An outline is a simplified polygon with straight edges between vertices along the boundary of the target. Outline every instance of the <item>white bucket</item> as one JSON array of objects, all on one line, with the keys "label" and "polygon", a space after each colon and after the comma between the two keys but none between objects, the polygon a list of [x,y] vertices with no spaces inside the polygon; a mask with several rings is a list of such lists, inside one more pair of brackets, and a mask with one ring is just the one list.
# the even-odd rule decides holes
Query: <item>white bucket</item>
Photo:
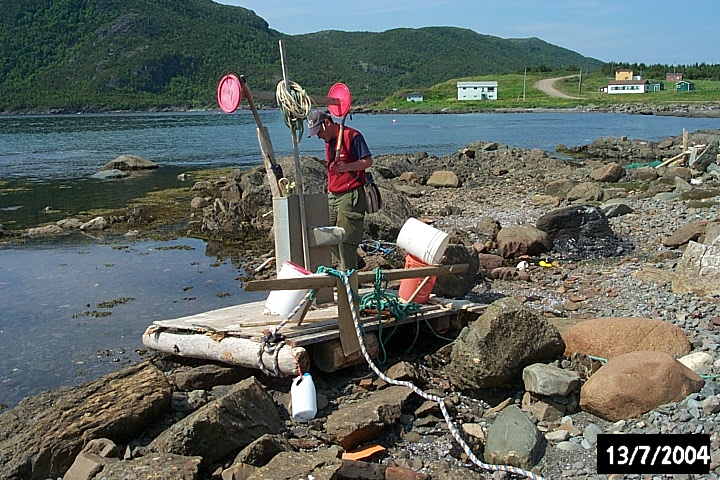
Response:
[{"label": "white bucket", "polygon": [[[288,317],[309,291],[308,289],[305,290],[279,290],[271,291],[264,305],[271,313],[279,315],[287,319]],[[285,261],[278,274],[277,279],[300,278],[306,275],[311,275],[311,272],[289,261]],[[301,307],[288,321],[296,321],[303,313],[305,309]]]},{"label": "white bucket", "polygon": [[409,218],[405,223],[399,233],[397,241],[397,245],[426,264],[437,264],[441,261],[449,242],[449,235],[444,232],[422,222],[414,218]]},{"label": "white bucket", "polygon": [[315,387],[311,376],[308,372],[295,378],[291,387],[291,406],[293,419],[298,422],[304,423],[314,419],[317,412],[317,400]]}]

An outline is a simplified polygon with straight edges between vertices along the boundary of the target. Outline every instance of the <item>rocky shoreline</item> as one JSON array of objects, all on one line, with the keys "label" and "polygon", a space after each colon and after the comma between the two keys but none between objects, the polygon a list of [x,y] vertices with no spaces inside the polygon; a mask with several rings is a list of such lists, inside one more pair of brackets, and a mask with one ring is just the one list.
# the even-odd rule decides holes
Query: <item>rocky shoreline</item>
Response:
[{"label": "rocky shoreline", "polygon": [[[492,142],[477,142],[443,158],[422,153],[379,157],[374,168],[384,201],[384,210],[367,218],[369,236],[392,243],[405,219],[414,216],[452,234],[454,257],[477,266],[468,288],[438,284],[436,291],[488,305],[486,312],[461,332],[447,331],[452,343],[425,332],[412,346],[413,329],[386,342],[388,360],[379,367],[388,378],[412,382],[424,391],[442,397],[461,434],[480,459],[497,464],[511,463],[547,478],[588,479],[624,478],[597,472],[597,435],[617,433],[667,434],[676,433],[710,434],[710,473],[683,478],[717,479],[720,472],[720,438],[716,427],[720,413],[720,278],[711,261],[716,254],[720,206],[720,171],[717,167],[719,131],[691,134],[688,145],[706,145],[692,167],[651,165],[682,154],[683,138],[672,136],[658,143],[624,139],[598,139],[590,145],[565,148],[574,160],[556,159],[541,151],[517,149]],[[518,478],[522,476],[478,468],[459,447],[437,404],[379,378],[363,365],[328,374],[312,370],[319,401],[317,418],[307,424],[293,421],[289,408],[290,380],[265,377],[258,372],[173,357],[160,356],[73,389],[61,389],[29,398],[0,416],[0,478],[286,478],[445,479]],[[248,233],[268,232],[268,191],[260,169],[194,184],[190,193],[194,207],[187,231],[233,243]],[[303,177],[311,189],[321,190],[322,161],[303,159]],[[368,267],[402,265],[402,251],[367,255]],[[370,455],[341,460],[341,453],[372,445],[383,447]],[[711,252],[704,270],[693,273],[692,252]],[[504,448],[496,432],[511,423],[521,425]],[[617,393],[610,388],[620,382],[610,373],[633,376],[634,384]],[[111,228],[128,230],[132,213],[108,222]],[[257,267],[263,260],[259,253],[246,264]]]},{"label": "rocky shoreline", "polygon": [[437,110],[424,110],[416,108],[411,108],[400,110],[393,110],[381,109],[371,106],[358,107],[355,111],[365,113],[387,113],[400,114],[404,113],[423,114],[449,114],[472,113],[537,113],[572,112],[587,112],[620,113],[642,115],[672,116],[702,118],[720,118],[720,102],[688,102],[682,103],[657,105],[637,103],[626,103],[607,105],[597,105],[593,104],[576,106],[571,108],[550,108],[544,107],[522,108],[491,108],[461,109],[450,107]]},{"label": "rocky shoreline", "polygon": [[[416,108],[396,109],[390,110],[373,105],[361,105],[353,107],[353,112],[358,113],[428,114],[489,113],[542,113],[567,111],[572,112],[594,112],[617,113],[705,118],[720,118],[720,102],[702,102],[691,101],[658,105],[638,103],[626,103],[603,105],[590,104],[569,108],[562,107],[556,108],[551,107],[515,108],[492,108],[458,109],[451,107],[442,108],[434,110],[425,110]],[[55,115],[78,114],[118,113],[141,113],[132,111],[106,111],[95,109],[82,110],[66,109],[49,109],[18,112],[0,112],[0,115]],[[142,113],[152,113],[187,112],[192,110],[176,107],[149,110]],[[273,108],[265,107],[260,103],[257,108]]]}]

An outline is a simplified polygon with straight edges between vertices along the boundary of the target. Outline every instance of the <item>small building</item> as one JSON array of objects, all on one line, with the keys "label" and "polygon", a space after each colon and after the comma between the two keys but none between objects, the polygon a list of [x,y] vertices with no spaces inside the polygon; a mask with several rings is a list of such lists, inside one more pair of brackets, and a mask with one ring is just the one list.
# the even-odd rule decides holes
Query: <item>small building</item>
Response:
[{"label": "small building", "polygon": [[422,93],[412,93],[406,95],[406,101],[409,102],[423,102],[424,98]]},{"label": "small building", "polygon": [[657,82],[649,82],[647,88],[646,92],[656,92],[664,90],[664,84],[661,80]]},{"label": "small building", "polygon": [[685,92],[694,91],[695,89],[695,84],[691,82],[683,80],[681,81],[676,83],[675,88],[676,92]]},{"label": "small building", "polygon": [[457,82],[458,100],[497,100],[498,96],[498,85],[497,81],[476,81],[474,82]]},{"label": "small building", "polygon": [[609,81],[607,93],[610,94],[628,94],[647,93],[649,82],[646,80],[621,80]]},{"label": "small building", "polygon": [[675,83],[679,82],[683,80],[683,73],[679,73],[675,72],[673,73],[666,73],[666,81],[669,82]]}]

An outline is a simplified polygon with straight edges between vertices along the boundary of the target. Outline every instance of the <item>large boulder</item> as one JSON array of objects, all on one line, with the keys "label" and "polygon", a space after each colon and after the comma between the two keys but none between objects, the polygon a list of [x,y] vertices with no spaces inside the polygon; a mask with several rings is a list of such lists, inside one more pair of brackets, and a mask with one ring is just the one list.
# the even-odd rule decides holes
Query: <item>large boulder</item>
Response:
[{"label": "large boulder", "polygon": [[682,257],[678,264],[672,286],[673,292],[678,293],[694,292],[702,296],[720,295],[720,237],[716,237],[709,245],[702,244],[690,241],[684,252]]},{"label": "large boulder", "polygon": [[583,205],[579,206],[571,206],[553,210],[539,217],[535,224],[537,228],[549,234],[552,239],[566,239],[570,238],[577,239],[588,237],[594,238],[612,236],[613,234],[606,217],[597,207],[589,205]]},{"label": "large boulder", "polygon": [[585,182],[587,183],[581,183],[573,187],[566,195],[566,201],[571,204],[584,204],[590,202],[602,201],[604,194],[602,187],[595,183]]},{"label": "large boulder", "polygon": [[160,453],[203,457],[203,466],[209,465],[230,453],[246,446],[264,434],[276,434],[282,429],[282,423],[278,410],[272,398],[253,376],[237,384],[224,396],[206,405],[164,431],[149,444],[149,448]]},{"label": "large boulder", "polygon": [[525,255],[536,256],[548,251],[552,248],[552,242],[547,233],[531,225],[515,225],[502,228],[497,235],[497,242],[500,255],[504,258],[516,258]]},{"label": "large boulder", "polygon": [[549,182],[545,185],[544,192],[548,195],[563,198],[577,185],[576,181],[569,179],[560,179],[553,181]]},{"label": "large boulder", "polygon": [[668,353],[653,351],[638,351],[621,355],[611,359],[587,380],[581,389],[580,403],[581,409],[609,421],[616,421],[639,416],[661,405],[671,402],[679,402],[692,393],[700,391],[705,381],[687,367],[676,360]]},{"label": "large boulder", "polygon": [[352,403],[343,404],[328,417],[326,424],[326,432],[340,445],[345,449],[350,449],[354,448],[362,443],[375,440],[383,429],[394,424],[400,417],[402,413],[402,408],[412,394],[412,390],[402,386],[393,386],[372,394],[369,398]]},{"label": "large boulder", "polygon": [[591,172],[590,177],[597,182],[610,183],[615,183],[625,176],[625,169],[616,162],[612,162]]},{"label": "large boulder", "polygon": [[583,258],[599,256],[610,256],[615,254],[617,250],[618,240],[611,228],[607,218],[600,208],[590,205],[578,205],[553,210],[539,217],[535,226],[549,235],[555,249],[571,258]]},{"label": "large boulder", "polygon": [[691,345],[682,329],[672,323],[657,319],[625,317],[601,318],[589,319],[573,325],[562,335],[565,343],[565,356],[569,357],[576,352],[581,352],[587,355],[600,357],[609,359],[623,354],[635,351],[661,351],[676,356],[682,356],[688,354],[691,350]]},{"label": "large boulder", "polygon": [[445,265],[468,264],[468,268],[464,273],[445,275],[436,277],[436,282],[433,288],[432,292],[440,297],[451,298],[464,298],[467,293],[476,285],[477,275],[479,268],[479,261],[478,256],[473,248],[458,244],[448,246],[445,251],[443,259],[441,263]]},{"label": "large boulder", "polygon": [[61,388],[25,399],[16,407],[0,415],[0,478],[18,479],[23,478],[56,478],[63,475],[86,444],[94,439],[109,438],[119,442],[128,442],[140,436],[143,430],[159,416],[170,405],[171,389],[163,373],[148,363],[141,363],[107,375],[95,381],[73,388]]},{"label": "large boulder", "polygon": [[456,188],[460,185],[460,181],[456,173],[452,171],[437,171],[433,172],[429,179],[427,180],[426,185],[438,188]]},{"label": "large boulder", "polygon": [[102,167],[99,171],[116,170],[126,171],[131,170],[137,170],[156,169],[160,167],[153,162],[138,156],[132,155],[122,155],[109,162]]},{"label": "large boulder", "polygon": [[523,368],[533,363],[553,361],[562,355],[565,347],[561,336],[554,326],[535,312],[512,298],[504,298],[492,303],[480,317],[468,327],[463,329],[453,345],[448,368],[452,383],[460,389],[481,389],[501,386],[520,377]]},{"label": "large boulder", "polygon": [[95,479],[110,480],[125,480],[138,478],[138,472],[152,472],[152,480],[193,480],[199,477],[199,465],[202,459],[198,457],[188,457],[169,454],[153,454],[131,459],[121,460],[119,449],[110,439],[96,439],[89,442],[75,459],[74,463],[62,478],[66,480],[91,480]]},{"label": "large boulder", "polygon": [[697,241],[701,236],[705,234],[707,222],[703,221],[684,223],[681,227],[676,230],[669,236],[662,239],[663,246],[664,245],[671,248],[677,248],[691,241]]}]

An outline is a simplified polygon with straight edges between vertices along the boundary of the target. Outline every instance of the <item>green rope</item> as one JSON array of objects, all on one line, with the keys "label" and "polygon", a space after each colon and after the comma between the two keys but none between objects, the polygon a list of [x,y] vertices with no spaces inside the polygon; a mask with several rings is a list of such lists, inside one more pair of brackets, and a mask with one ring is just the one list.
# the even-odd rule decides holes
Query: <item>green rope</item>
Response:
[{"label": "green rope", "polygon": [[[414,302],[406,303],[401,301],[397,296],[388,292],[388,279],[378,266],[375,271],[374,289],[360,298],[356,292],[352,291],[353,299],[359,303],[359,311],[375,310],[378,322],[378,340],[379,346],[378,363],[382,364],[387,361],[387,353],[385,345],[397,331],[401,320],[411,315],[416,315],[416,324],[415,334],[412,342],[405,353],[409,353],[416,344],[420,331],[420,317],[436,337],[449,342],[454,340],[439,335],[432,327],[422,311],[419,303]],[[391,316],[397,320],[388,334],[384,336],[383,332],[384,324],[382,316],[383,311],[388,311]],[[316,272],[320,274],[326,273],[341,279],[344,272],[327,267],[320,266]],[[343,275],[351,276],[355,271],[351,269]],[[365,335],[364,330],[360,324],[363,335]]]}]

